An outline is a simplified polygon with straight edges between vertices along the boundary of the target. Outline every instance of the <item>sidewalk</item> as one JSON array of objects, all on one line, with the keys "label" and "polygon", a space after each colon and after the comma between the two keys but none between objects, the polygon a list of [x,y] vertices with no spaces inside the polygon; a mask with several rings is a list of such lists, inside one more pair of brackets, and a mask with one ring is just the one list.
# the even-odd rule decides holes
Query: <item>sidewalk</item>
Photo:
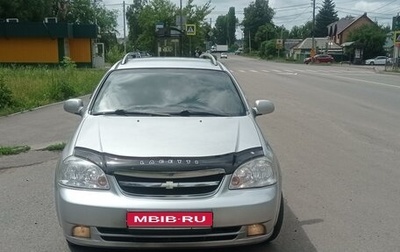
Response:
[{"label": "sidewalk", "polygon": [[16,155],[4,156],[0,156],[0,169],[20,167],[41,163],[50,160],[58,158],[59,152],[40,151],[44,148],[50,145],[68,141],[82,117],[68,113],[63,110],[63,103],[57,103],[38,108],[32,111],[14,114],[9,116],[0,117],[0,146],[21,146],[26,145],[32,147],[29,152]]}]

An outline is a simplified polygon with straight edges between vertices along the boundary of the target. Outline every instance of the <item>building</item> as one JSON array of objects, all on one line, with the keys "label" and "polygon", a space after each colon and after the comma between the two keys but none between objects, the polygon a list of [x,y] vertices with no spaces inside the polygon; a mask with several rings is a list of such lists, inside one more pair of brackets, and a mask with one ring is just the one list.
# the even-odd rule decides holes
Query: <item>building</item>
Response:
[{"label": "building", "polygon": [[[317,54],[323,54],[323,53],[332,55],[334,58],[335,56],[334,55],[342,55],[342,47],[335,43],[328,37],[317,37],[319,38],[314,38],[315,44],[315,46]],[[310,56],[312,47],[312,38],[307,38],[304,40],[292,49],[293,51],[293,58],[300,61],[304,60],[305,58]],[[339,60],[337,59],[335,58],[335,60]]]},{"label": "building", "polygon": [[328,26],[328,35],[330,39],[331,40],[335,43],[339,45],[341,45],[346,42],[351,32],[364,25],[369,24],[376,24],[367,16],[367,12],[357,18],[349,16],[348,16],[337,21],[329,25]]},{"label": "building", "polygon": [[301,39],[285,39],[284,43],[284,47],[285,55],[287,59],[289,58],[293,58],[294,52],[294,48],[304,40]]},{"label": "building", "polygon": [[85,66],[92,67],[95,59],[95,46],[94,41],[97,37],[97,33],[98,29],[96,25],[88,24],[74,24],[61,22],[57,22],[57,18],[47,18],[42,22],[19,22],[19,19],[5,19],[0,24],[0,64],[60,64],[64,59],[64,57],[68,57],[79,66]]}]

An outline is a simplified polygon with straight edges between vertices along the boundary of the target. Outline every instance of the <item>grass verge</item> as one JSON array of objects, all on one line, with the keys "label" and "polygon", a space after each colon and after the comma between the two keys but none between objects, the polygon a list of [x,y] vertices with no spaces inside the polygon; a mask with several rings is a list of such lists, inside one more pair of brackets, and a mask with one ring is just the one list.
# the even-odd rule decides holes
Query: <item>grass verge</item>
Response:
[{"label": "grass verge", "polygon": [[64,148],[66,144],[67,143],[56,143],[58,144],[54,144],[47,147],[42,150],[53,151],[62,151]]},{"label": "grass verge", "polygon": [[65,100],[71,98],[89,94],[93,91],[106,71],[106,69],[78,68],[68,65],[67,67],[25,66],[14,66],[0,67],[0,116],[3,116],[18,112],[26,111],[41,106]]},{"label": "grass verge", "polygon": [[20,154],[20,153],[29,151],[31,148],[28,146],[16,146],[6,147],[0,146],[0,156],[5,155],[13,155]]}]

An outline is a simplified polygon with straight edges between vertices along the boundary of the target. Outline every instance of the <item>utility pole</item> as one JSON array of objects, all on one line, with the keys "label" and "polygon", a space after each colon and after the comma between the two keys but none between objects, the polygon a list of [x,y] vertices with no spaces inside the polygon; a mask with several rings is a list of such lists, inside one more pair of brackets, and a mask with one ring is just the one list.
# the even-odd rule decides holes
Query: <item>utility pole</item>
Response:
[{"label": "utility pole", "polygon": [[126,46],[126,8],[125,1],[123,1],[123,26],[124,42],[124,53],[126,54],[127,49]]},{"label": "utility pole", "polygon": [[316,54],[315,41],[314,33],[315,27],[315,0],[311,0],[313,1],[313,13],[312,28],[312,32],[311,30],[312,36],[312,44],[311,55],[310,55],[311,57],[315,55]]},{"label": "utility pole", "polygon": [[182,18],[183,20],[182,5],[182,0],[180,0],[180,27],[181,31],[180,36],[180,47],[181,55],[179,56],[183,57],[183,33],[184,29],[183,26],[183,22]]},{"label": "utility pole", "polygon": [[249,28],[249,54],[251,54],[251,33]]}]

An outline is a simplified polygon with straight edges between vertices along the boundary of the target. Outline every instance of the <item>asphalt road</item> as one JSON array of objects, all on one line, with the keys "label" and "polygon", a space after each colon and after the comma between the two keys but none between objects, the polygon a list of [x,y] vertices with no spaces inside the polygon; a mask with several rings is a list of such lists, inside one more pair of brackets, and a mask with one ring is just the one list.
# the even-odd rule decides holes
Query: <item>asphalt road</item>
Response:
[{"label": "asphalt road", "polygon": [[[210,251],[237,251],[241,252],[288,251],[292,252],[333,251],[399,251],[400,219],[398,215],[400,207],[400,169],[400,76],[377,73],[378,68],[341,66],[282,64],[229,55],[227,60],[222,60],[241,83],[249,100],[268,99],[275,103],[276,110],[273,114],[259,117],[258,121],[279,158],[283,174],[286,213],[283,229],[277,240],[268,245]],[[69,251],[57,222],[54,206],[53,187],[54,169],[59,154],[39,150],[50,144],[67,140],[80,118],[62,111],[62,104],[54,104],[31,112],[0,118],[0,145],[16,145],[25,144],[33,147],[33,151],[15,156],[0,157],[0,251]],[[98,249],[83,249],[82,251],[103,251]]]}]

